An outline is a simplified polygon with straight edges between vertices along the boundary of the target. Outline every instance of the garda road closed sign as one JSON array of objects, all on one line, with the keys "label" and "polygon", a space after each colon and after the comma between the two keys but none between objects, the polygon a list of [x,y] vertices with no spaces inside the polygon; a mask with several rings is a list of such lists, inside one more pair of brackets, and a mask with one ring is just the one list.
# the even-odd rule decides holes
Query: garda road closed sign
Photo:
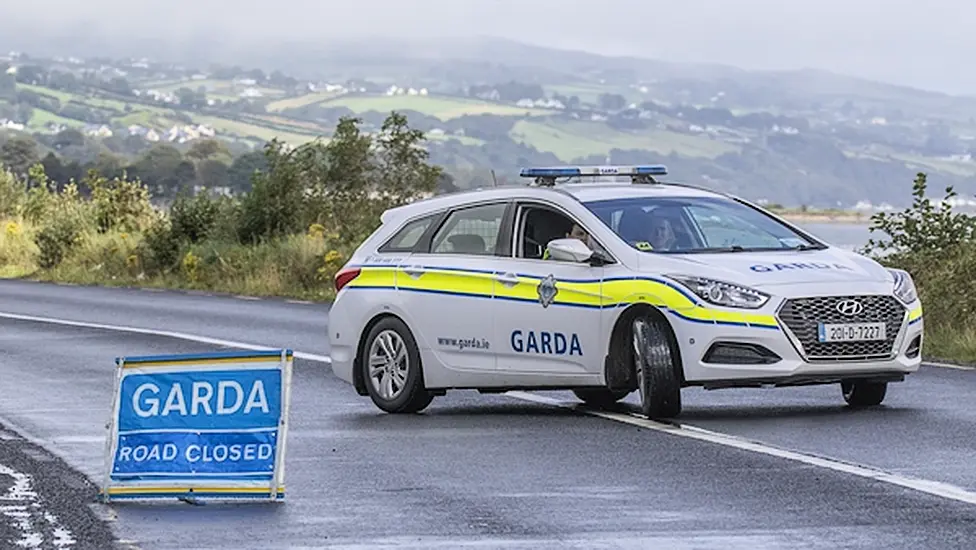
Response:
[{"label": "garda road closed sign", "polygon": [[115,394],[106,451],[106,472],[102,490],[103,499],[191,498],[196,499],[281,499],[284,495],[284,457],[293,355],[290,350],[271,350],[182,355],[127,357],[117,359]]}]

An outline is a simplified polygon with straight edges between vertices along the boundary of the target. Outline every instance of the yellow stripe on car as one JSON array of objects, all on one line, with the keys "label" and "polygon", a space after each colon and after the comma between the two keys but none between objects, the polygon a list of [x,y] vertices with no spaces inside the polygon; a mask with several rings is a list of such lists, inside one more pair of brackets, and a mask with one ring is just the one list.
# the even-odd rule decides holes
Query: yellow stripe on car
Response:
[{"label": "yellow stripe on car", "polygon": [[918,302],[914,308],[910,311],[909,316],[909,322],[914,322],[922,317],[922,307],[921,302]]},{"label": "yellow stripe on car", "polygon": [[395,288],[396,280],[396,268],[391,266],[373,267],[375,266],[364,266],[360,268],[360,274],[347,285],[351,287],[386,288]]},{"label": "yellow stripe on car", "polygon": [[[636,303],[645,303],[672,312],[679,317],[691,322],[725,324],[777,329],[778,323],[773,315],[743,311],[732,311],[713,308],[694,298],[690,291],[680,288],[677,284],[651,278],[611,278],[604,280],[555,280],[558,290],[552,305],[598,308],[622,307]],[[494,272],[425,266],[412,273],[409,268],[386,266],[362,266],[361,274],[349,283],[349,287],[394,289],[524,301],[539,301],[538,286],[545,277],[532,274],[517,274],[518,284],[508,285],[496,280]]]}]

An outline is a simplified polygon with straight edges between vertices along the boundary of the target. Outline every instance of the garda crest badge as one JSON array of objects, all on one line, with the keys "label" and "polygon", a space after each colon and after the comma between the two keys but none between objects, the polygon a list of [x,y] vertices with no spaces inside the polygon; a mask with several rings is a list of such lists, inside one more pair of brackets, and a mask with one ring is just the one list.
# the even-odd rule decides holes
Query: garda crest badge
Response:
[{"label": "garda crest badge", "polygon": [[552,304],[558,292],[558,288],[556,286],[556,281],[553,275],[549,274],[548,276],[541,280],[537,287],[539,301],[545,309]]}]

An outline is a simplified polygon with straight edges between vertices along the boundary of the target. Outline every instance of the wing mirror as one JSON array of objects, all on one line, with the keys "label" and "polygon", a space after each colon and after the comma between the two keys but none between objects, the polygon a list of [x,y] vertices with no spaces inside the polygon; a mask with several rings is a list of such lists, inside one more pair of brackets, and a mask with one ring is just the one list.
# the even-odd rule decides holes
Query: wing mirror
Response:
[{"label": "wing mirror", "polygon": [[595,266],[608,264],[608,259],[600,252],[591,250],[587,245],[580,240],[573,238],[552,239],[548,244],[547,249],[551,258],[555,260],[579,263],[587,262]]}]

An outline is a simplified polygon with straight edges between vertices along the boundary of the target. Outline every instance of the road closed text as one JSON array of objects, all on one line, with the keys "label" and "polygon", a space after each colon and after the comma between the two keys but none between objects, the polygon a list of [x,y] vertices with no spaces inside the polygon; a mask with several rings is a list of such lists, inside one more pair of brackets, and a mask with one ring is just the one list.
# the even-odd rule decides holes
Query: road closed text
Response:
[{"label": "road closed text", "polygon": [[[251,444],[213,445],[215,446],[190,444],[183,449],[183,459],[190,463],[199,462],[212,462],[268,460],[273,456],[274,447],[269,444]],[[167,444],[141,445],[133,447],[126,446],[119,449],[118,458],[119,462],[133,461],[137,462],[156,461],[174,461],[180,454],[180,447],[172,442]]]},{"label": "road closed text", "polygon": [[177,434],[173,433],[135,434],[121,436],[115,458],[114,474],[132,474],[154,472],[170,474],[175,473],[198,473],[217,472],[230,474],[267,473],[273,469],[275,450],[275,432],[259,432],[257,433]]}]

